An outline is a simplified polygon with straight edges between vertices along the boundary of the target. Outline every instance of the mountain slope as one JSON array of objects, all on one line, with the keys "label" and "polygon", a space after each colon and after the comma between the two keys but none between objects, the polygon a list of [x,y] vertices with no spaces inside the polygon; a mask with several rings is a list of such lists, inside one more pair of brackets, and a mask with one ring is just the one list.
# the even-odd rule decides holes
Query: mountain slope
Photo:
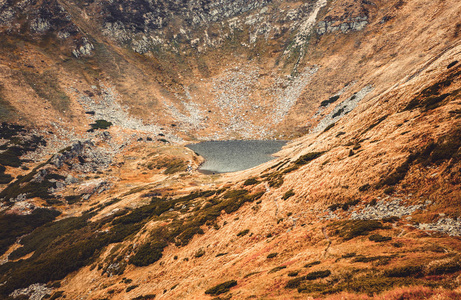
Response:
[{"label": "mountain slope", "polygon": [[[259,299],[315,298],[450,299],[459,297],[460,255],[460,96],[461,49],[458,18],[461,8],[457,1],[243,1],[114,1],[72,2],[62,1],[1,1],[0,14],[2,35],[0,53],[0,113],[2,117],[0,162],[1,236],[0,294],[8,296],[97,299]],[[243,172],[207,176],[196,171],[203,159],[182,145],[193,140],[246,138],[259,139],[276,137],[291,139],[276,160]]]}]

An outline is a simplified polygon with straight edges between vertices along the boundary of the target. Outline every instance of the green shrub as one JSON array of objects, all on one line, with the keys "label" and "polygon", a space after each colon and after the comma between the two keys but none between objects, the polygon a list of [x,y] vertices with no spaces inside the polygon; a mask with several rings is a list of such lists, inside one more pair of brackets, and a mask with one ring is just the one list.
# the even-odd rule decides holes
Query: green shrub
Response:
[{"label": "green shrub", "polygon": [[397,184],[402,180],[403,180],[408,172],[412,162],[413,162],[414,158],[410,156],[402,165],[398,167],[390,174],[380,182],[378,186],[389,185],[387,186],[392,186]]},{"label": "green shrub", "polygon": [[[60,215],[60,212],[53,210],[40,208],[35,210],[29,215],[1,214],[0,217],[0,254],[2,254],[15,242],[17,238],[21,236],[29,233],[33,231],[34,229],[39,227],[54,220],[58,216]],[[24,239],[28,239],[25,236]]]},{"label": "green shrub", "polygon": [[330,205],[329,204],[328,209],[332,211],[336,211],[337,209],[341,207],[341,204],[337,203],[335,203]]},{"label": "green shrub", "polygon": [[195,258],[197,258],[201,257],[205,254],[205,250],[201,248],[201,249],[198,250],[194,255]]},{"label": "green shrub", "polygon": [[48,191],[51,187],[55,188],[56,185],[45,178],[42,182],[32,182],[33,177],[38,173],[39,168],[43,167],[45,165],[43,164],[35,168],[28,174],[22,177],[18,176],[17,180],[9,184],[0,194],[0,199],[4,199],[7,200],[16,198],[19,194],[26,194],[28,198],[38,197],[44,199],[50,199],[54,197]]},{"label": "green shrub", "polygon": [[286,200],[291,197],[295,195],[294,191],[292,190],[294,189],[291,189],[285,193],[282,197],[283,200]]},{"label": "green shrub", "polygon": [[322,270],[324,271],[320,271],[312,272],[304,276],[305,280],[314,280],[316,279],[328,277],[331,273],[331,271],[327,270]]},{"label": "green shrub", "polygon": [[254,178],[250,178],[246,180],[245,181],[243,184],[245,186],[254,185],[260,182],[256,179]]},{"label": "green shrub", "polygon": [[326,152],[312,152],[301,156],[293,163],[296,165],[304,165],[312,161],[324,154]]},{"label": "green shrub", "polygon": [[154,294],[145,294],[147,295],[138,296],[134,298],[130,299],[133,300],[148,300],[155,299],[156,295]]},{"label": "green shrub", "polygon": [[374,234],[370,236],[369,235],[369,239],[370,241],[379,242],[389,241],[393,239],[391,238],[393,237],[383,236],[379,234]]},{"label": "green shrub", "polygon": [[362,134],[362,135],[369,131],[370,130],[377,126],[388,117],[388,115],[384,115],[386,116],[381,117],[375,122],[370,125]]},{"label": "green shrub", "polygon": [[400,219],[400,217],[396,216],[390,216],[392,217],[387,217],[382,219],[381,221],[384,223],[394,223],[399,221]]},{"label": "green shrub", "polygon": [[299,273],[299,271],[292,271],[287,274],[289,277],[296,277]]},{"label": "green shrub", "polygon": [[327,106],[332,103],[336,102],[339,98],[340,96],[338,95],[336,95],[331,97],[327,100],[325,100],[320,103],[320,106],[323,107]]},{"label": "green shrub", "polygon": [[250,231],[249,229],[246,229],[242,231],[237,234],[238,237],[244,236],[248,234]]},{"label": "green shrub", "polygon": [[279,266],[277,267],[276,267],[272,269],[267,273],[269,274],[274,273],[286,268],[288,267],[284,266]]},{"label": "green shrub", "polygon": [[15,167],[16,168],[21,166],[22,162],[20,158],[19,158],[23,153],[21,148],[17,147],[10,147],[5,151],[0,153],[0,165],[7,166]]},{"label": "green shrub", "polygon": [[271,253],[267,255],[267,258],[270,259],[275,257],[279,254],[276,252],[275,253]]},{"label": "green shrub", "polygon": [[49,299],[50,300],[54,300],[60,298],[64,295],[64,291],[57,291],[53,293]]},{"label": "green shrub", "polygon": [[[11,124],[5,123],[7,122],[2,122],[0,126],[0,138],[3,139],[9,140],[13,137],[16,136],[21,133],[26,132],[23,126],[19,125]],[[3,88],[1,87],[0,87],[1,90]]]},{"label": "green shrub", "polygon": [[389,277],[402,277],[417,276],[422,274],[422,267],[420,266],[405,266],[396,268],[388,270],[384,271],[384,276]]},{"label": "green shrub", "polygon": [[457,64],[458,64],[458,61],[456,60],[447,65],[447,69],[449,69],[453,67]]},{"label": "green shrub", "polygon": [[225,293],[229,291],[230,289],[231,288],[237,285],[237,281],[233,280],[231,280],[217,285],[205,291],[205,294],[211,295],[213,296]]},{"label": "green shrub", "polygon": [[379,221],[373,220],[349,220],[347,221],[339,222],[335,224],[336,227],[340,227],[336,230],[337,235],[338,234],[346,240],[349,240],[359,236],[365,235],[372,231],[383,228],[383,225]]},{"label": "green shrub", "polygon": [[343,204],[341,207],[344,211],[346,211],[350,208],[349,207],[357,205],[360,201],[361,200],[352,200],[350,201],[349,201]]},{"label": "green shrub", "polygon": [[248,274],[247,274],[243,277],[244,279],[256,274],[259,274],[261,272],[252,272]]},{"label": "green shrub", "polygon": [[304,268],[309,268],[313,266],[321,264],[321,261],[314,261],[309,263],[305,265],[304,264]]},{"label": "green shrub", "polygon": [[186,169],[186,164],[183,160],[179,159],[172,159],[167,165],[165,170],[164,173],[165,174],[173,174],[185,171]]},{"label": "green shrub", "polygon": [[352,253],[348,253],[341,256],[341,258],[346,258],[344,259],[355,257],[356,255],[356,253],[354,252]]},{"label": "green shrub", "polygon": [[[333,123],[329,125],[323,130],[323,133],[327,132],[329,130],[334,127],[336,123]],[[339,112],[339,111],[333,116],[334,118]]]},{"label": "green shrub", "polygon": [[129,292],[134,289],[138,287],[140,285],[132,285],[126,288],[126,292]]},{"label": "green shrub", "polygon": [[443,104],[442,102],[451,95],[450,93],[447,93],[437,96],[428,97],[421,101],[420,106],[422,107],[422,111],[426,111],[434,109],[442,105]]},{"label": "green shrub", "polygon": [[96,120],[95,123],[90,124],[91,127],[92,128],[87,131],[89,132],[93,132],[96,130],[101,129],[105,130],[109,128],[109,127],[113,125],[112,123],[105,120]]},{"label": "green shrub", "polygon": [[318,271],[312,272],[304,276],[289,280],[285,287],[285,288],[289,289],[293,289],[297,288],[305,281],[310,281],[327,277],[331,275],[331,271],[327,270],[322,270],[324,271]]},{"label": "green shrub", "polygon": [[0,173],[0,184],[6,184],[10,183],[13,179],[13,177],[12,176],[8,174]]},{"label": "green shrub", "polygon": [[71,205],[77,203],[75,202],[79,202],[82,198],[82,195],[69,195],[64,197],[67,202],[67,203]]},{"label": "green shrub", "polygon": [[163,253],[163,249],[168,245],[164,242],[155,242],[151,243],[147,243],[139,247],[135,255],[130,258],[129,262],[134,265],[140,267],[149,265],[161,259]]},{"label": "green shrub", "polygon": [[361,186],[360,186],[358,190],[361,192],[363,192],[369,190],[371,186],[369,185],[371,184],[366,183],[368,184],[365,184]]},{"label": "green shrub", "polygon": [[280,172],[276,172],[274,173],[273,173],[268,176],[267,175],[266,181],[268,182],[269,186],[274,188],[278,188],[283,185],[284,180],[283,178],[283,174],[279,173]]},{"label": "green shrub", "polygon": [[460,76],[461,72],[458,71],[437,82],[426,88],[409,102],[407,106],[402,110],[407,111],[412,110],[416,108],[422,108],[422,111],[426,111],[441,106],[443,102],[450,94],[439,95],[442,90],[443,89],[451,85],[454,80]]},{"label": "green shrub", "polygon": [[439,275],[455,273],[456,272],[461,271],[461,264],[457,261],[449,261],[451,262],[444,263],[440,265],[437,265],[433,267],[428,270],[428,275]]},{"label": "green shrub", "polygon": [[377,261],[377,265],[384,265],[388,264],[391,258],[393,258],[393,256],[372,256],[368,257],[363,255],[358,255],[351,261],[355,263],[360,262],[364,263],[373,262]]},{"label": "green shrub", "polygon": [[385,189],[384,190],[383,192],[388,195],[390,195],[395,192],[396,189],[393,187],[389,187]]}]

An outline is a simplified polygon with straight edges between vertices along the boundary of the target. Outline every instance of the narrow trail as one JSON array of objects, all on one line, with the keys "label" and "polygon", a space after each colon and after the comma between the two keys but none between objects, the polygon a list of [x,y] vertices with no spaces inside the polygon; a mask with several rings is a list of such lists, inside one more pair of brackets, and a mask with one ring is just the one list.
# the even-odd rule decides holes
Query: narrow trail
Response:
[{"label": "narrow trail", "polygon": [[328,243],[328,244],[324,251],[323,255],[325,258],[326,254],[327,256],[328,250],[330,247],[332,243],[332,242],[329,238],[329,236],[328,236],[326,227],[322,227],[322,232],[324,236]]}]

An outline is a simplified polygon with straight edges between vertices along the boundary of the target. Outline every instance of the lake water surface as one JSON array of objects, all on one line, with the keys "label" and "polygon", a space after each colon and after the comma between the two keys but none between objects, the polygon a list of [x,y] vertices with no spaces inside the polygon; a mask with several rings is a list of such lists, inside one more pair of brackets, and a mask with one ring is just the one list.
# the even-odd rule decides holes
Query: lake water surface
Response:
[{"label": "lake water surface", "polygon": [[204,157],[205,161],[199,170],[205,173],[222,173],[239,171],[251,168],[276,158],[270,155],[277,152],[287,143],[285,141],[267,140],[268,141],[256,140],[230,140],[228,141],[210,141],[187,145],[187,147]]}]

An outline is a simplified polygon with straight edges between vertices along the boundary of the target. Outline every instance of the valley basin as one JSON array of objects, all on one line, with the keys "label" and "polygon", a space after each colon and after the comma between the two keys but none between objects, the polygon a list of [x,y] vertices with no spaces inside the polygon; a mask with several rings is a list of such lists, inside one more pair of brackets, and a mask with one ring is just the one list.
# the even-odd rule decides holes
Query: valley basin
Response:
[{"label": "valley basin", "polygon": [[207,141],[188,145],[186,146],[204,158],[205,162],[200,166],[199,170],[204,173],[221,173],[234,172],[248,169],[269,161],[275,158],[272,154],[278,152],[286,143],[286,141],[274,140],[230,140],[226,141]]}]

